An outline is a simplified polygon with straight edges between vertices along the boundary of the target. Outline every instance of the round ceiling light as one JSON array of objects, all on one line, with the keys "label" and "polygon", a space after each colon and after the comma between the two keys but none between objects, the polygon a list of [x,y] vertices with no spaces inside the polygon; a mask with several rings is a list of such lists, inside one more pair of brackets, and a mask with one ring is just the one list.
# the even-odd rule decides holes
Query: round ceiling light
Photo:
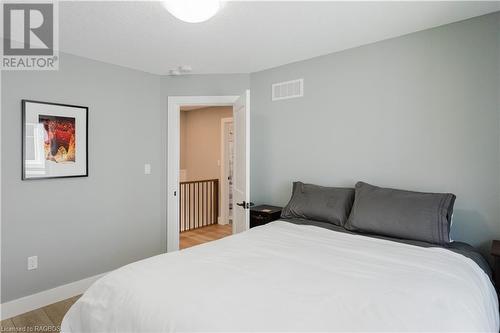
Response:
[{"label": "round ceiling light", "polygon": [[172,15],[181,20],[187,22],[192,23],[196,23],[203,22],[211,18],[218,12],[221,7],[221,2],[218,0],[167,0],[163,1],[163,5]]}]

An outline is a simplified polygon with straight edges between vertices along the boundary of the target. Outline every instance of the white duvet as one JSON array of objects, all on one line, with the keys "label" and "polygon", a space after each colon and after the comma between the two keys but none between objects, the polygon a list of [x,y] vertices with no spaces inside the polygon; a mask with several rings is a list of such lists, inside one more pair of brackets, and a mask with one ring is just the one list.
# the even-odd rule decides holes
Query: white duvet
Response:
[{"label": "white duvet", "polygon": [[438,248],[424,248],[378,239],[330,231],[322,228],[277,221],[240,234],[184,250],[157,256],[128,265],[110,273],[96,282],[70,309],[62,323],[62,332],[203,332],[336,331],[480,331],[499,332],[498,303],[494,289],[487,275],[470,259],[447,250]]}]

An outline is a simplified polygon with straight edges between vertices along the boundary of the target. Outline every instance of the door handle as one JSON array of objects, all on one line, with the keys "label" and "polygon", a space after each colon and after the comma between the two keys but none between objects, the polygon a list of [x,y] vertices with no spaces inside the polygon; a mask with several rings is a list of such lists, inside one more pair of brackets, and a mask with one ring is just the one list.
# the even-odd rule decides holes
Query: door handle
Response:
[{"label": "door handle", "polygon": [[240,203],[236,203],[237,206],[243,207],[243,209],[248,209],[253,206],[254,206],[254,203],[250,202],[249,202],[244,201]]}]

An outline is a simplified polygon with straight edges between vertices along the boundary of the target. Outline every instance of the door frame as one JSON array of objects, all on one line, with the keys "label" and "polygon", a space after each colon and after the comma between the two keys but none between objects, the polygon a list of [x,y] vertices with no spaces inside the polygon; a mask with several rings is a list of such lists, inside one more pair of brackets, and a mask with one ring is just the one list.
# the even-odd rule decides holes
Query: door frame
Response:
[{"label": "door frame", "polygon": [[220,187],[221,201],[221,215],[219,220],[219,224],[224,224],[224,225],[229,223],[229,213],[228,215],[229,207],[229,202],[227,198],[228,196],[227,190],[228,186],[228,180],[227,176],[228,170],[226,170],[226,161],[227,157],[226,146],[226,140],[227,136],[226,129],[227,124],[233,123],[233,117],[229,118],[221,118],[221,142],[220,146],[221,152],[220,169],[221,189]]},{"label": "door frame", "polygon": [[180,151],[180,109],[182,105],[219,106],[233,106],[240,96],[168,96],[167,123],[167,210],[166,219],[167,229],[167,252],[175,251],[179,250],[179,199],[178,195],[179,189]]}]

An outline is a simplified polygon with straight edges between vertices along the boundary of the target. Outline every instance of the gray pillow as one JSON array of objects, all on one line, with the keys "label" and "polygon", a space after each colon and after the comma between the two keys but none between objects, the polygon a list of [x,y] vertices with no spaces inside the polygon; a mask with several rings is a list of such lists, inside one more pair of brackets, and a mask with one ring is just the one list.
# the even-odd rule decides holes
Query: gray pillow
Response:
[{"label": "gray pillow", "polygon": [[405,239],[417,240],[442,245],[449,243],[450,223],[455,199],[455,195],[448,193],[427,193],[406,191],[373,186],[359,181],[355,188],[355,200],[352,210],[345,228],[349,230],[382,235]]},{"label": "gray pillow", "polygon": [[350,212],[354,199],[354,189],[350,188],[346,188],[326,187],[298,182],[294,182],[292,196],[288,204],[282,211],[281,218],[301,218],[311,220],[328,222],[336,225],[343,226],[346,222]]}]

